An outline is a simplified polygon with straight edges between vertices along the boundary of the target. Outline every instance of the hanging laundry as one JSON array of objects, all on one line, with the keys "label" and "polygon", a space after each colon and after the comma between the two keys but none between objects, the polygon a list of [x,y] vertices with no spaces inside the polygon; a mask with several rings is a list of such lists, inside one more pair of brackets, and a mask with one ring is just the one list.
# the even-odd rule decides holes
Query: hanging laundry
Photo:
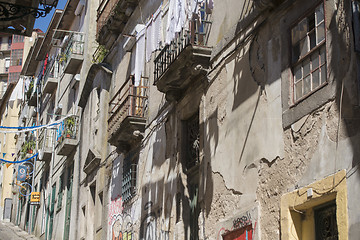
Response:
[{"label": "hanging laundry", "polygon": [[166,38],[165,42],[166,44],[170,44],[171,42],[175,37],[175,32],[176,24],[177,20],[176,3],[178,0],[170,0],[168,12],[167,26],[166,31]]},{"label": "hanging laundry", "polygon": [[154,51],[153,46],[154,37],[153,32],[154,28],[153,19],[149,19],[151,20],[146,24],[146,62],[148,62],[150,61],[152,52]]},{"label": "hanging laundry", "polygon": [[18,99],[23,100],[23,88],[24,82],[23,78],[20,78],[15,87],[9,99],[9,102],[14,101]]},{"label": "hanging laundry", "polygon": [[153,26],[152,30],[153,38],[153,42],[152,40],[153,45],[152,47],[153,51],[154,51],[160,48],[162,40],[162,26],[161,22],[162,10],[162,4],[154,14],[153,19]]},{"label": "hanging laundry", "polygon": [[145,37],[145,25],[137,34],[136,38],[137,42],[136,41],[135,66],[135,86],[139,86],[141,79],[141,77],[145,62]]},{"label": "hanging laundry", "polygon": [[184,0],[177,0],[176,7],[177,5],[177,12],[179,13],[177,23],[175,30],[175,33],[180,33],[185,24],[186,18],[186,1]]},{"label": "hanging laundry", "polygon": [[214,7],[214,5],[213,0],[207,0],[206,5],[206,12],[207,14],[211,14]]}]

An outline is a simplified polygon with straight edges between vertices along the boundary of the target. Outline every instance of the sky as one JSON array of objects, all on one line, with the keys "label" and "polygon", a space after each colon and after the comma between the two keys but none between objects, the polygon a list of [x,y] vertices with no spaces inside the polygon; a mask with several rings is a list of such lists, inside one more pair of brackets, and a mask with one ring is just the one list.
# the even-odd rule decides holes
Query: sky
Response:
[{"label": "sky", "polygon": [[34,29],[37,28],[41,29],[44,33],[45,33],[47,29],[52,17],[54,13],[55,9],[61,9],[63,10],[65,5],[67,1],[68,0],[59,0],[59,1],[56,8],[53,8],[51,12],[45,17],[41,17],[35,20]]}]

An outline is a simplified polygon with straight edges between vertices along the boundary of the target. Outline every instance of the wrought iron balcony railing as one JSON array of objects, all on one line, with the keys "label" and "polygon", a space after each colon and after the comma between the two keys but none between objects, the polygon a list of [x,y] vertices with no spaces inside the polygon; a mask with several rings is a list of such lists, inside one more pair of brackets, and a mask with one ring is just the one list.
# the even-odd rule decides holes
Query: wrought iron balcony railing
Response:
[{"label": "wrought iron balcony railing", "polygon": [[48,60],[46,68],[43,79],[44,83],[49,79],[47,78],[51,78],[55,77],[54,66],[55,61],[53,59],[49,59],[51,60]]},{"label": "wrought iron balcony railing", "polygon": [[56,142],[57,140],[57,147],[56,145],[58,155],[66,155],[66,156],[72,152],[72,151],[76,146],[78,142],[79,122],[79,117],[77,116],[73,116],[66,118],[59,127],[57,131]]},{"label": "wrought iron balcony railing", "polygon": [[103,27],[106,22],[108,18],[108,17],[113,10],[116,4],[119,0],[102,0],[97,10],[97,32]]},{"label": "wrought iron balcony railing", "polygon": [[134,131],[138,130],[142,131],[146,122],[145,117],[145,109],[148,96],[147,97],[148,85],[148,78],[141,78],[140,86],[134,86],[133,80],[135,79],[131,76],[122,86],[117,92],[111,100],[109,104],[109,112],[108,127],[109,137],[108,141],[113,145],[117,146],[122,145],[128,145],[136,138],[133,134]]},{"label": "wrought iron balcony railing", "polygon": [[43,88],[43,92],[46,93],[50,93],[57,85],[57,79],[59,72],[58,62],[53,59],[52,59],[48,61],[47,65],[43,79],[43,84],[42,82]]},{"label": "wrought iron balcony railing", "polygon": [[121,33],[123,30],[132,13],[138,4],[139,0],[102,0],[97,10],[97,31],[96,37],[98,42],[102,45],[106,46],[108,50],[115,40],[117,35]]},{"label": "wrought iron balcony railing", "polygon": [[56,139],[58,143],[60,143],[66,139],[76,139],[78,134],[79,128],[79,117],[77,116],[73,116],[66,118],[60,125],[57,131],[57,135]]},{"label": "wrought iron balcony railing", "polygon": [[207,39],[207,35],[211,22],[204,19],[200,23],[196,21],[192,21],[190,24],[190,30],[183,29],[180,33],[170,44],[165,46],[158,55],[154,61],[155,66],[154,73],[154,85],[158,81],[170,66],[188,46],[206,47]]},{"label": "wrought iron balcony railing", "polygon": [[40,148],[43,152],[43,155],[41,160],[39,157],[39,161],[40,160],[46,161],[51,159],[51,155],[53,150],[54,142],[54,130],[52,129],[48,129],[44,128],[40,130],[39,139],[39,150]]},{"label": "wrought iron balcony railing", "polygon": [[143,78],[141,79],[141,83],[136,87],[133,83],[134,78],[132,75],[119,90],[111,100],[109,104],[110,109],[109,112],[109,116],[108,122],[110,127],[114,121],[121,121],[128,116],[132,116],[142,118],[144,117],[144,113],[145,103],[147,99],[147,90],[148,88],[147,79]]},{"label": "wrought iron balcony railing", "polygon": [[63,67],[63,71],[66,73],[74,73],[73,70],[76,69],[79,64],[83,59],[85,40],[85,34],[83,33],[75,32],[71,32],[68,36],[67,44],[63,47],[63,50],[59,57],[59,61]]}]

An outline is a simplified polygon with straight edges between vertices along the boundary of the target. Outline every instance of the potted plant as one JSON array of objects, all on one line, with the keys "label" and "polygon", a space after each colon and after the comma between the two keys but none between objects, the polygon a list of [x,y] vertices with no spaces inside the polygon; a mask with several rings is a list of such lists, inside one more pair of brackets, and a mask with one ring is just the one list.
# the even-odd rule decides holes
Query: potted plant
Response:
[{"label": "potted plant", "polygon": [[70,138],[75,136],[72,135],[74,135],[75,121],[74,117],[70,117],[66,119],[65,124],[65,134],[66,138]]}]

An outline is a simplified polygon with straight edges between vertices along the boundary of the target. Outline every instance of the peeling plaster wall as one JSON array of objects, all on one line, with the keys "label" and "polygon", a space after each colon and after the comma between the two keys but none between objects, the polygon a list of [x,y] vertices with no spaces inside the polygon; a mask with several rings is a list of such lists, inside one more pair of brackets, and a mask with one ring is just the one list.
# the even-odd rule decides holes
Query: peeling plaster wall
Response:
[{"label": "peeling plaster wall", "polygon": [[[129,203],[117,205],[124,209],[117,214],[127,223],[131,220],[132,232],[135,239],[186,239],[189,235],[189,221],[184,202],[189,200],[189,177],[183,168],[181,146],[183,139],[181,123],[198,110],[200,126],[199,203],[201,210],[198,220],[199,226],[199,239],[223,239],[222,234],[251,224],[253,239],[280,239],[280,202],[281,196],[299,187],[303,187],[343,169],[347,170],[349,221],[349,239],[356,239],[359,234],[359,207],[355,204],[360,195],[357,168],[359,153],[357,147],[359,142],[357,97],[355,77],[355,57],[351,50],[350,18],[342,10],[350,7],[326,0],[327,18],[327,36],[329,83],[300,103],[292,104],[289,97],[291,72],[289,46],[289,29],[296,19],[301,17],[316,4],[312,1],[297,1],[297,6],[287,0],[278,9],[266,10],[258,18],[251,16],[258,25],[240,28],[251,11],[247,9],[240,13],[231,9],[247,7],[250,1],[217,1],[213,13],[213,23],[208,43],[217,51],[212,60],[213,71],[197,85],[193,84],[178,102],[165,103],[164,97],[154,86],[150,87],[148,122],[139,157],[137,191],[135,196]],[[116,69],[115,84],[112,91],[118,87],[129,60],[127,55]],[[121,172],[121,159],[113,162],[113,171]],[[145,68],[152,84],[153,79],[151,61]],[[113,175],[110,192],[122,181]],[[338,64],[336,59],[347,66],[348,72],[338,69]],[[344,81],[343,101],[340,103],[340,89]],[[110,205],[120,199],[110,197]],[[338,121],[341,104],[342,110],[342,120]],[[135,26],[135,22],[128,25],[127,30]],[[135,11],[133,18],[141,16]],[[111,238],[111,229],[107,236]],[[155,229],[150,234],[149,228]]]}]

